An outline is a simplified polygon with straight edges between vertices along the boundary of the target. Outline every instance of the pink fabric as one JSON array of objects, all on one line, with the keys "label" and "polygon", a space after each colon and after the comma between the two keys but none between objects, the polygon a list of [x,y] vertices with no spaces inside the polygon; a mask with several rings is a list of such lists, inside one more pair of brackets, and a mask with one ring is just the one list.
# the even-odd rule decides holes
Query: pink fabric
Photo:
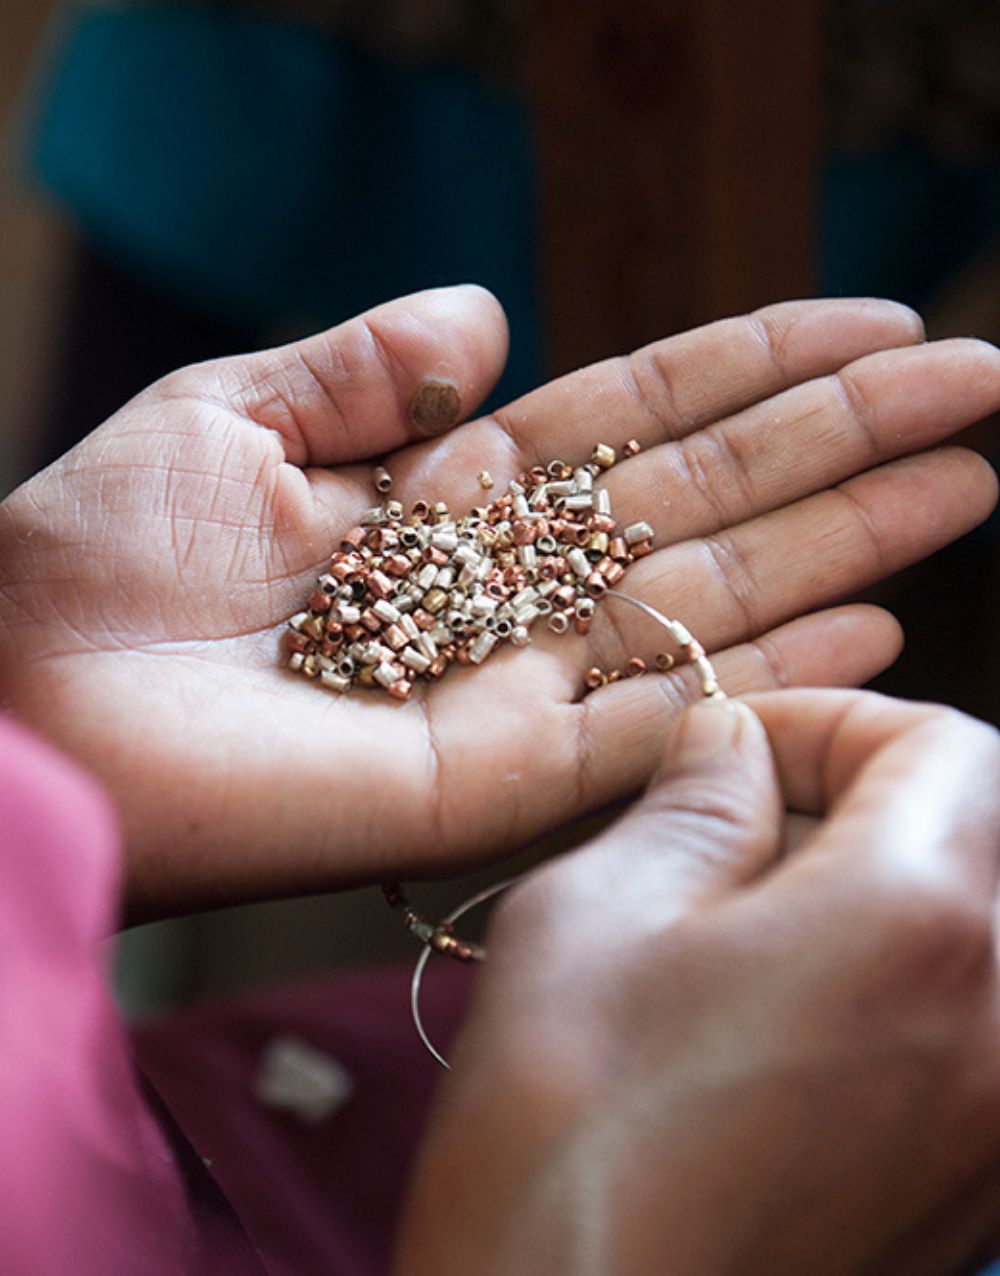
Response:
[{"label": "pink fabric", "polygon": [[211,1183],[199,1180],[180,1136],[165,1133],[141,1096],[126,1037],[106,989],[103,941],[113,929],[117,887],[118,834],[111,810],[96,786],[72,765],[18,726],[0,719],[0,1268],[6,1276],[89,1276],[257,1273],[264,1271],[231,1211]]},{"label": "pink fabric", "polygon": [[[0,1272],[8,1276],[368,1276],[387,1271],[398,1209],[433,1090],[443,1074],[414,1035],[407,1002],[409,968],[362,972],[319,984],[257,995],[235,1006],[194,1008],[136,1032],[135,1050],[155,1090],[136,1072],[129,1041],[106,989],[105,940],[114,930],[118,884],[119,837],[111,809],[93,781],[26,731],[0,718]],[[296,1036],[338,1058],[353,1079],[354,1091],[345,1106],[319,1124],[307,1125],[254,1099],[253,1080],[265,1044],[278,1034]],[[449,963],[437,963],[428,974],[424,1010],[437,1040],[445,1049],[463,1012],[470,972]]]}]

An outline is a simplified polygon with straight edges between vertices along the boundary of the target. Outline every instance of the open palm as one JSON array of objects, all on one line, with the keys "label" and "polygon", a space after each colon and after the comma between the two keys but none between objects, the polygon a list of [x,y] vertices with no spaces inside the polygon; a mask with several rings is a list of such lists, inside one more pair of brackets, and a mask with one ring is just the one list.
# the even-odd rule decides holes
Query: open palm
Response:
[{"label": "open palm", "polygon": [[152,387],[0,506],[0,685],[5,703],[98,771],[117,797],[125,821],[131,903],[140,914],[456,867],[515,847],[569,818],[635,790],[644,780],[673,710],[696,685],[683,673],[625,681],[581,698],[582,671],[652,647],[646,620],[604,605],[589,636],[556,637],[537,628],[530,648],[498,652],[481,668],[456,668],[403,705],[376,693],[329,694],[283,669],[281,625],[302,603],[343,532],[374,499],[368,459],[386,455],[400,501],[444,499],[454,511],[483,502],[476,472],[489,468],[500,487],[526,466],[557,457],[581,464],[595,443],[639,439],[644,452],[608,473],[616,518],[653,524],[657,550],[630,569],[626,588],[685,623],[713,654],[722,685],[733,693],[787,684],[865,681],[894,658],[900,640],[894,621],[870,606],[815,611],[938,547],[983,519],[996,497],[992,474],[980,459],[959,449],[920,452],[1000,405],[1000,354],[976,341],[924,344],[914,316],[885,302],[792,302],[680,336],[560,379],[493,415],[440,433],[476,406],[505,358],[506,328],[495,302],[479,289],[461,288],[417,294],[292,347],[187,368]]}]

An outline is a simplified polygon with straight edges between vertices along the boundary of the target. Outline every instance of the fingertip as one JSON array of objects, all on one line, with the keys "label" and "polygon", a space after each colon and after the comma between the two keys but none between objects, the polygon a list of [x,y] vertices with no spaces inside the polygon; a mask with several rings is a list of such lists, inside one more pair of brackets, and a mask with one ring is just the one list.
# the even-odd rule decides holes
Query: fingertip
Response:
[{"label": "fingertip", "polygon": [[417,379],[407,405],[408,419],[415,432],[421,437],[433,437],[447,431],[469,416],[494,386],[505,366],[509,347],[509,331],[505,313],[499,301],[489,290],[477,284],[466,283],[427,290],[412,297],[410,321],[414,326],[437,334],[437,360],[427,363]]},{"label": "fingertip", "polygon": [[879,311],[891,317],[898,326],[906,331],[911,341],[918,343],[926,340],[926,327],[923,317],[915,309],[904,303],[888,298],[871,297],[860,299],[870,309]]},{"label": "fingertip", "polygon": [[732,765],[739,756],[766,747],[767,737],[760,719],[744,701],[719,695],[699,701],[688,707],[678,718],[667,735],[659,764],[651,782],[652,787],[674,778],[678,773]]}]

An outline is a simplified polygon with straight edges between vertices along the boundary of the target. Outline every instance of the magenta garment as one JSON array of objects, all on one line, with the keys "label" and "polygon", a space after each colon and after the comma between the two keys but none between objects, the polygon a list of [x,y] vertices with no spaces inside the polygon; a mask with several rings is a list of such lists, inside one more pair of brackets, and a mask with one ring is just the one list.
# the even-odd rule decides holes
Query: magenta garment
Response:
[{"label": "magenta garment", "polygon": [[[129,1040],[107,990],[104,941],[114,930],[117,913],[119,836],[111,808],[95,784],[58,754],[12,722],[0,719],[0,1270],[4,1276],[248,1276],[372,1276],[385,1271],[404,1185],[439,1069],[423,1052],[408,1021],[405,971],[369,972],[288,992],[259,995],[233,1007],[192,1009],[137,1033],[137,1055],[159,1094],[137,1073]],[[264,1044],[274,1036],[291,1033],[335,1055],[349,1069],[355,1091],[342,1109],[311,1127],[255,1101],[251,1082]],[[467,988],[466,971],[448,965],[429,981],[427,1012],[446,1043],[461,1012]]]}]

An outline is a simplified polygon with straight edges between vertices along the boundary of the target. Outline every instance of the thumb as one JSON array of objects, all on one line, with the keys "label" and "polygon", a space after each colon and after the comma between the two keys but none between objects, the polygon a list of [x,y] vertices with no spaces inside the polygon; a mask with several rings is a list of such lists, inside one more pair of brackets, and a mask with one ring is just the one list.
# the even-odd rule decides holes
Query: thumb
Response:
[{"label": "thumb", "polygon": [[700,900],[733,889],[762,872],[776,858],[781,844],[784,808],[769,740],[760,719],[740,700],[705,700],[684,711],[667,738],[661,760],[643,798],[592,846],[592,853],[617,861],[619,875],[627,877],[644,896],[656,895],[661,915],[664,905],[682,912]]},{"label": "thumb", "polygon": [[476,992],[484,1024],[491,1009],[512,1047],[523,1039],[528,1052],[538,1049],[542,1023],[558,1034],[576,1030],[551,1013],[553,1004],[572,1005],[577,991],[588,1000],[596,989],[616,998],[621,990],[615,974],[632,971],[631,956],[650,957],[649,942],[704,901],[723,895],[763,872],[777,856],[782,839],[783,805],[768,737],[759,718],[744,703],[734,700],[707,700],[688,709],[679,717],[666,741],[660,764],[644,796],[619,820],[581,849],[550,861],[527,876],[495,909],[487,942],[489,957]]},{"label": "thumb", "polygon": [[388,302],[323,333],[275,349],[196,365],[174,374],[160,385],[172,396],[184,393],[218,402],[255,424],[275,431],[283,443],[287,460],[297,465],[328,466],[367,459],[446,430],[463,420],[491,389],[504,367],[507,353],[507,323],[498,301],[482,287],[464,285],[432,289]]}]

